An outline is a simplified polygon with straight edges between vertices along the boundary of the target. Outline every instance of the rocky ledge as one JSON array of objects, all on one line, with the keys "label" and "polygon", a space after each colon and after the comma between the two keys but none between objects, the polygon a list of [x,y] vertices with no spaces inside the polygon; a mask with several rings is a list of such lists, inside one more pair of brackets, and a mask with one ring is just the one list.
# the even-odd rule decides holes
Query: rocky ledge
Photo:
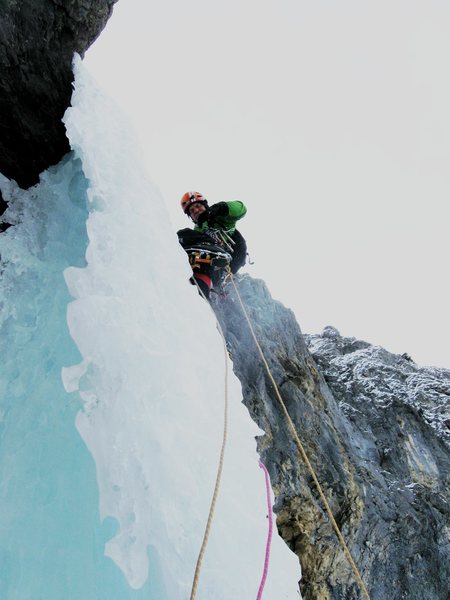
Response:
[{"label": "rocky ledge", "polygon": [[24,189],[36,183],[41,172],[51,165],[58,163],[64,154],[70,150],[61,119],[70,102],[73,82],[72,59],[75,51],[82,56],[103,29],[112,11],[115,0],[0,0],[0,67],[2,75],[0,82],[0,170],[8,179],[13,179]]},{"label": "rocky ledge", "polygon": [[[263,281],[244,276],[238,278],[239,289],[278,386],[345,538],[372,597],[377,600],[443,600],[448,597],[450,533],[449,508],[450,454],[448,444],[448,410],[450,395],[450,370],[418,368],[407,356],[395,355],[365,342],[341,337],[335,328],[326,328],[322,335],[303,336],[292,312],[272,299]],[[362,596],[328,519],[316,490],[294,444],[270,382],[261,363],[233,288],[228,286],[228,298],[214,305],[224,328],[235,371],[242,384],[243,400],[254,420],[266,433],[258,439],[258,449],[270,473],[276,496],[277,521],[280,534],[299,557],[303,575],[300,587],[304,600],[356,599]]]}]

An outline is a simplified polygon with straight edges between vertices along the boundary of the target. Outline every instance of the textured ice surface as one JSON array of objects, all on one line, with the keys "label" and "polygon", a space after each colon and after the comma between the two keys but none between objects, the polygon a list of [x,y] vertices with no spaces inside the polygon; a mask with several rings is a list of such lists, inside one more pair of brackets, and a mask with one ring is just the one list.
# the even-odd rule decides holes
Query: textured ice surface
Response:
[{"label": "textured ice surface", "polygon": [[[76,299],[68,308],[69,329],[84,359],[78,385],[85,409],[77,417],[77,427],[95,459],[99,484],[101,518],[112,517],[118,522],[118,532],[106,545],[106,553],[120,566],[132,587],[140,588],[148,576],[147,546],[151,548],[151,559],[157,563],[165,591],[151,597],[174,600],[188,597],[197,554],[201,542],[213,486],[221,440],[223,417],[223,349],[210,308],[187,283],[189,268],[158,192],[148,181],[142,169],[138,146],[114,106],[98,92],[78,62],[73,107],[67,112],[66,123],[71,144],[82,161],[89,184],[90,212],[87,224],[89,243],[86,268],[68,268],[65,273],[68,288]],[[240,389],[234,377],[230,381],[230,434],[221,493],[199,589],[199,599],[252,598],[257,590],[263,561],[267,525],[263,477],[257,463],[254,436],[258,431],[240,402]],[[272,576],[267,585],[267,598],[297,598],[298,561],[277,538],[273,545]],[[70,390],[76,385],[71,369],[64,370],[64,379]]]},{"label": "textured ice surface", "polygon": [[[117,109],[102,96],[77,60],[74,100],[65,120],[74,154],[42,176],[41,184],[24,193],[2,178],[2,189],[10,204],[7,221],[17,224],[1,236],[0,340],[2,357],[0,421],[0,597],[10,600],[109,600],[144,597],[150,600],[184,600],[188,597],[214,484],[223,427],[224,351],[209,307],[188,284],[189,268],[157,190],[149,183],[142,169],[138,147]],[[263,566],[267,526],[264,478],[256,459],[254,435],[259,432],[243,406],[238,381],[230,374],[230,428],[221,493],[200,580],[198,600],[255,598]],[[264,599],[297,599],[298,561],[276,535],[272,547],[272,559]]]},{"label": "textured ice surface", "polygon": [[78,397],[65,392],[61,380],[61,367],[80,361],[80,355],[68,332],[66,316],[67,304],[70,300],[62,271],[70,265],[83,266],[87,240],[85,223],[87,215],[86,181],[79,161],[69,156],[59,165],[43,174],[40,184],[25,192],[0,175],[0,186],[10,206],[5,216],[14,226],[0,236],[0,354],[1,358],[0,381],[0,599],[5,600],[118,600],[149,597],[148,589],[143,588],[139,593],[132,591],[120,570],[104,555],[104,542],[111,534],[111,521],[100,522],[98,511],[98,492],[94,462],[74,426],[75,416],[80,407]]}]

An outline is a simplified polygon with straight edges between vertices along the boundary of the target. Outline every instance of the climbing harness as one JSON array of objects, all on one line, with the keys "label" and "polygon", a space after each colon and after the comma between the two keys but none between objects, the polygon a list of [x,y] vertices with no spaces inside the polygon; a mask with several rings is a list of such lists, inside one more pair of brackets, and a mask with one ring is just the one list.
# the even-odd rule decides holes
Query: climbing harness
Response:
[{"label": "climbing harness", "polygon": [[193,273],[193,277],[189,280],[195,284],[198,278],[206,282],[211,291],[217,291],[219,295],[223,296],[223,279],[226,274],[226,270],[232,259],[231,255],[218,246],[210,246],[205,243],[203,247],[201,244],[185,248]]},{"label": "climbing harness", "polygon": [[263,462],[260,459],[259,465],[264,472],[266,486],[267,506],[268,511],[269,527],[267,540],[266,545],[265,557],[263,573],[257,596],[257,600],[261,600],[267,578],[270,556],[271,545],[273,529],[273,522],[272,505],[270,487],[270,480],[268,471]]},{"label": "climbing harness", "polygon": [[370,600],[370,597],[357,567],[332,512],[318,479],[314,469],[302,444],[299,437],[294,424],[283,400],[268,363],[254,331],[252,324],[236,284],[234,276],[230,273],[230,277],[242,310],[259,353],[270,380],[272,384],[277,398],[285,415],[290,429],[298,449],[313,479],[326,511],[341,545],[347,557],[357,581],[366,599]]},{"label": "climbing harness", "polygon": [[[192,587],[191,591],[190,600],[195,600],[203,557],[205,553],[208,541],[216,504],[222,476],[224,457],[227,439],[228,427],[228,356],[225,335],[215,314],[217,325],[222,338],[224,348],[225,370],[225,383],[224,406],[224,419],[223,436],[214,490],[212,498],[206,526],[202,543],[197,560]],[[199,291],[214,313],[212,308],[197,282],[196,283]]]},{"label": "climbing harness", "polygon": [[231,260],[231,255],[223,251],[211,250],[205,247],[193,247],[195,246],[186,249],[192,269],[200,269],[202,264],[213,265],[216,269],[221,269],[227,266]]}]

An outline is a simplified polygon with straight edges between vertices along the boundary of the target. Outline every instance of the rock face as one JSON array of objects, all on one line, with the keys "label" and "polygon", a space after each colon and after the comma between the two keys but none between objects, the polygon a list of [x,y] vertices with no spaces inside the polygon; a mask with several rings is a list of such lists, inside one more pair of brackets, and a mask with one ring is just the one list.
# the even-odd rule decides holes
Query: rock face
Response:
[{"label": "rock face", "polygon": [[114,0],[0,0],[0,67],[2,75],[0,83],[0,170],[7,178],[16,180],[21,187],[26,188],[38,181],[39,173],[52,164],[56,164],[70,148],[61,119],[70,102],[73,78],[71,63],[74,51],[82,55],[103,29],[112,11]]},{"label": "rock face", "polygon": [[[398,356],[364,342],[342,338],[334,328],[327,328],[321,336],[303,336],[292,312],[271,298],[263,282],[244,276],[239,279],[239,289],[278,386],[335,516],[373,600],[421,599],[442,600],[448,598],[450,513],[449,503],[450,457],[448,442],[448,411],[450,396],[450,371],[442,369],[420,369],[407,357]],[[277,523],[280,533],[300,558],[303,573],[301,592],[305,600],[362,598],[361,593],[329,522],[310,476],[293,442],[269,379],[265,373],[234,291],[230,285],[228,299],[214,305],[225,331],[235,371],[242,384],[244,402],[256,422],[266,433],[258,439],[258,448],[270,473],[276,496]]]}]

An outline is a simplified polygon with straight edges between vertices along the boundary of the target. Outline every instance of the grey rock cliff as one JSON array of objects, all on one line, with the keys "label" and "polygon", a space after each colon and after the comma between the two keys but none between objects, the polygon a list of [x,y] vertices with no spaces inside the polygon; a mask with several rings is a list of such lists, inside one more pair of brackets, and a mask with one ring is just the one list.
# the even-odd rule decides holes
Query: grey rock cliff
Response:
[{"label": "grey rock cliff", "polygon": [[[278,386],[341,529],[373,600],[443,600],[448,598],[450,533],[449,506],[450,453],[448,443],[448,411],[450,395],[450,371],[443,369],[420,369],[409,359],[352,339],[343,339],[335,329],[327,328],[321,336],[303,336],[292,312],[272,299],[263,282],[244,276],[239,279],[239,289]],[[256,422],[266,433],[258,439],[258,449],[270,473],[275,493],[278,528],[282,536],[299,557],[303,574],[301,589],[304,600],[362,598],[361,593],[329,522],[310,476],[294,444],[270,382],[263,368],[233,289],[229,285],[227,299],[214,305],[224,328],[235,371],[242,384],[244,402]]]},{"label": "grey rock cliff", "polygon": [[64,154],[70,150],[61,119],[70,102],[73,81],[72,60],[74,51],[82,55],[103,29],[117,0],[0,0],[0,172],[10,179],[14,179],[21,187],[26,188],[38,181],[39,174],[50,165],[58,163]]}]

